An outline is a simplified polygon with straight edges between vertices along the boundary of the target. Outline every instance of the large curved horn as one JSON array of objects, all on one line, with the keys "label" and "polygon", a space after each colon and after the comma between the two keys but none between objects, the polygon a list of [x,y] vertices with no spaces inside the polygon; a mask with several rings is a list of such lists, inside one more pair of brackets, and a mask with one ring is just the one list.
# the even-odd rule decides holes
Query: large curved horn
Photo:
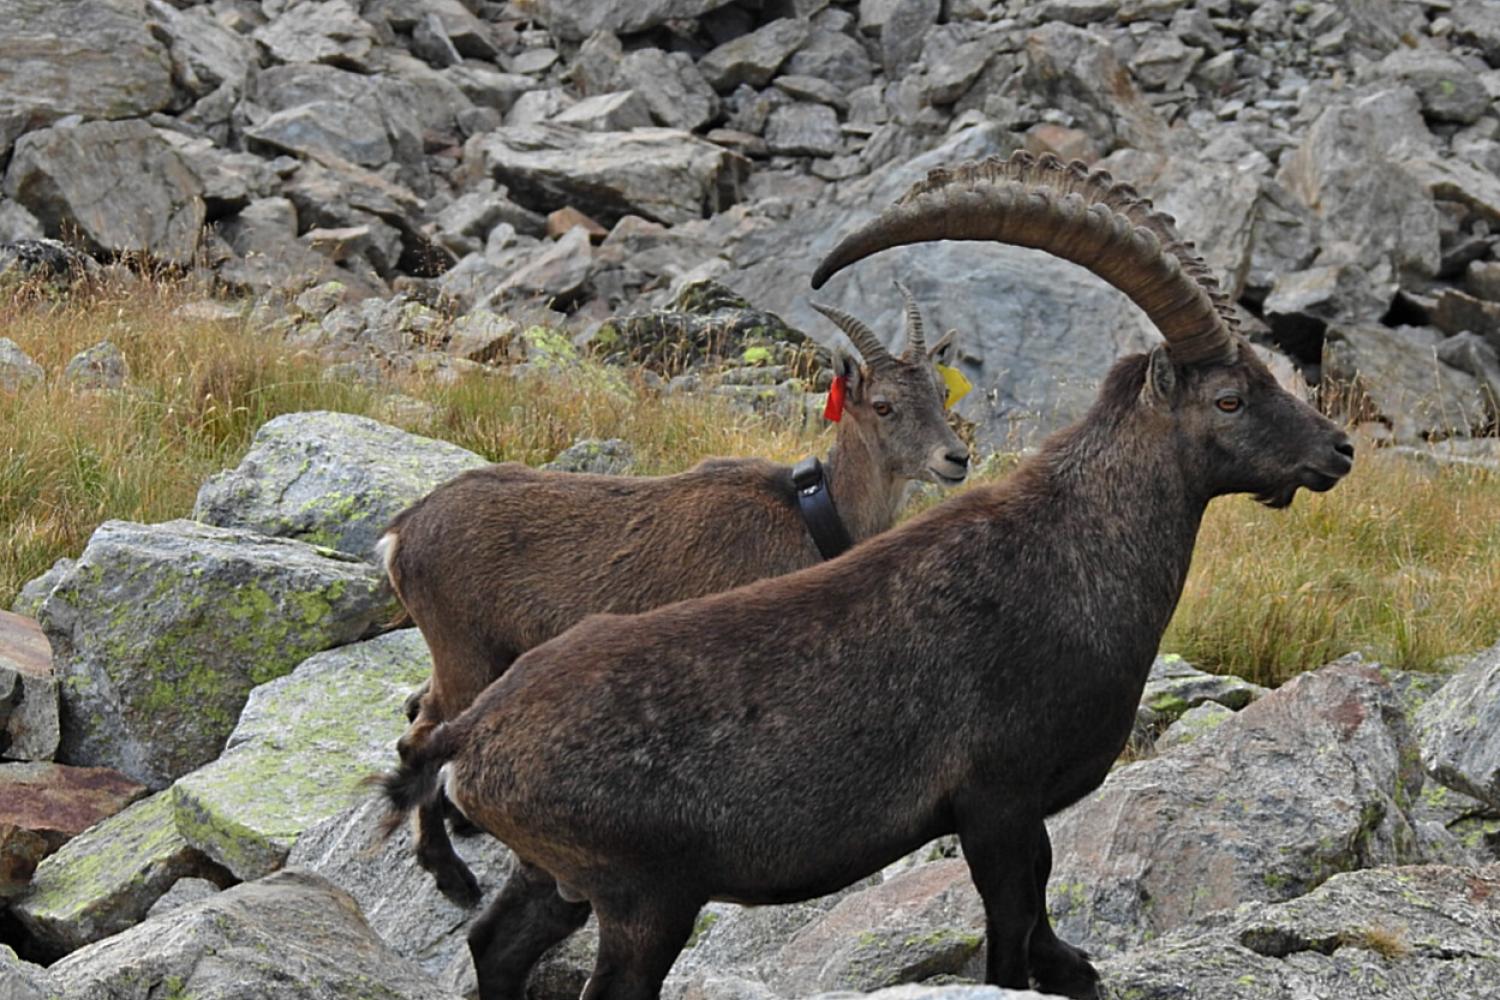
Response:
[{"label": "large curved horn", "polygon": [[894,284],[903,297],[906,320],[906,345],[902,356],[909,361],[925,361],[926,350],[923,320],[915,298],[902,281],[896,280]]},{"label": "large curved horn", "polygon": [[858,319],[836,308],[815,302],[810,302],[811,306],[829,319],[847,335],[859,352],[865,364],[870,365],[889,363],[895,360],[872,330]]},{"label": "large curved horn", "polygon": [[984,240],[1035,248],[1082,265],[1129,296],[1162,332],[1174,360],[1186,364],[1234,357],[1238,323],[1229,300],[1191,243],[1178,236],[1173,218],[1156,210],[1128,184],[1116,183],[1106,171],[1091,171],[1079,160],[1067,165],[1050,153],[1038,159],[1022,151],[1007,160],[997,157],[932,171],[882,214],[841,241],[816,269],[811,286],[819,289],[835,272],[865,257],[890,247],[934,240]]}]

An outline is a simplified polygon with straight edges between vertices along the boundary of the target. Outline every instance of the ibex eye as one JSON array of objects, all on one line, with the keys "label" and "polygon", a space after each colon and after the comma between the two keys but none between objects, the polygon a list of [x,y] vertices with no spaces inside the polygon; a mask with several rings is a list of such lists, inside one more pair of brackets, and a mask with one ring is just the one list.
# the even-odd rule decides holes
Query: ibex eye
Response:
[{"label": "ibex eye", "polygon": [[1222,411],[1228,413],[1236,412],[1241,409],[1243,403],[1240,397],[1233,395],[1228,395],[1220,397],[1216,401],[1217,407]]},{"label": "ibex eye", "polygon": [[893,412],[893,407],[888,402],[878,401],[873,404],[873,408],[877,415],[884,417],[888,416]]}]

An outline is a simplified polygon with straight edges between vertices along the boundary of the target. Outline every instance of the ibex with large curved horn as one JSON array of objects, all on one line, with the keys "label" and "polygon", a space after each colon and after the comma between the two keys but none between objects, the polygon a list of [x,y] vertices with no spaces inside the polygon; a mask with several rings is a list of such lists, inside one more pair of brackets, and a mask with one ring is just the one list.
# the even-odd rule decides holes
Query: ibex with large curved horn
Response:
[{"label": "ibex with large curved horn", "polygon": [[805,899],[849,885],[942,834],[957,832],[987,914],[987,982],[1095,998],[1099,978],[1084,954],[1056,937],[1043,907],[1052,854],[1043,820],[1097,788],[1128,738],[1149,666],[1180,595],[1203,512],[1212,497],[1239,492],[1285,507],[1298,489],[1327,490],[1352,468],[1353,446],[1333,423],[1282,389],[1234,330],[1228,307],[1168,218],[1104,174],[1023,155],[932,174],[895,208],[841,243],[815,279],[889,246],[938,238],[1017,242],[1084,263],[1139,302],[1168,339],[1164,346],[1117,361],[1086,417],[1055,435],[1005,481],[950,500],[828,564],[634,616],[596,616],[526,655],[385,784],[398,811],[445,791],[472,820],[511,846],[522,864],[469,937],[484,1000],[519,1000],[536,957],[595,911],[601,944],[585,1000],[651,1000],[692,929],[698,908],[710,898],[762,905]]},{"label": "ibex with large curved horn", "polygon": [[[915,300],[903,287],[908,319],[906,349],[895,356],[865,324],[839,310],[818,306],[850,339],[865,362],[857,365],[844,351],[834,351],[835,376],[842,382],[843,410],[826,466],[792,468],[760,459],[710,459],[679,475],[652,478],[588,475],[543,471],[512,463],[468,472],[444,484],[395,518],[378,547],[391,583],[432,651],[431,684],[412,697],[408,711],[414,722],[399,744],[403,757],[421,747],[434,726],[457,715],[519,655],[595,611],[634,612],[800,569],[892,526],[911,480],[920,478],[951,486],[967,477],[968,450],[951,429],[944,414],[946,389],[932,362],[950,346],[946,338],[928,353]],[[439,872],[454,871],[441,812],[435,804],[420,817],[416,849],[423,864]],[[478,887],[463,878],[440,881],[448,895],[471,902]]]}]

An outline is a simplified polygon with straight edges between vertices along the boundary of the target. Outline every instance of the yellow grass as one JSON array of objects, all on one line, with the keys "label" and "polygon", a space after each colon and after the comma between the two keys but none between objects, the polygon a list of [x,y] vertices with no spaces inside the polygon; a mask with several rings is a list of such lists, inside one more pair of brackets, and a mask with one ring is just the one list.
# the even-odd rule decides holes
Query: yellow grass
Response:
[{"label": "yellow grass", "polygon": [[[495,460],[546,461],[579,436],[619,436],[634,445],[642,473],[678,471],[711,454],[757,454],[787,461],[827,446],[828,437],[771,418],[741,415],[711,399],[663,397],[628,379],[589,365],[565,379],[473,376],[451,386],[412,377],[379,389],[323,382],[321,363],[246,325],[181,320],[171,313],[189,291],[149,282],[55,305],[27,296],[0,297],[0,335],[13,339],[48,371],[48,384],[0,397],[0,606],[8,606],[21,584],[45,570],[60,555],[78,555],[94,527],[108,517],[150,522],[189,515],[198,486],[208,475],[238,463],[259,424],[281,413],[322,408],[366,414],[461,444]],[[1271,684],[1355,649],[1394,666],[1421,669],[1500,640],[1500,476],[1413,462],[1363,446],[1353,475],[1328,495],[1300,494],[1290,511],[1269,511],[1242,497],[1221,499],[1209,509],[1187,588],[1163,646],[1199,664]],[[72,354],[107,337],[125,352],[132,370],[131,388],[122,394],[73,393],[57,377]],[[386,398],[394,390],[433,404],[432,416],[390,415]],[[1001,459],[994,476],[1014,463]]]}]

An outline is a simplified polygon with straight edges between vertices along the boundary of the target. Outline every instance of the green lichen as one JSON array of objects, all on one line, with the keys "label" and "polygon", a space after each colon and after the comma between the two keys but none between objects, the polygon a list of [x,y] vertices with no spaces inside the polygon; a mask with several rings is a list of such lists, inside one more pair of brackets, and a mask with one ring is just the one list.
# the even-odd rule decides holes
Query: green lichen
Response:
[{"label": "green lichen", "polygon": [[702,911],[696,921],[692,932],[685,946],[687,948],[694,948],[719,920],[719,914],[709,910]]}]

